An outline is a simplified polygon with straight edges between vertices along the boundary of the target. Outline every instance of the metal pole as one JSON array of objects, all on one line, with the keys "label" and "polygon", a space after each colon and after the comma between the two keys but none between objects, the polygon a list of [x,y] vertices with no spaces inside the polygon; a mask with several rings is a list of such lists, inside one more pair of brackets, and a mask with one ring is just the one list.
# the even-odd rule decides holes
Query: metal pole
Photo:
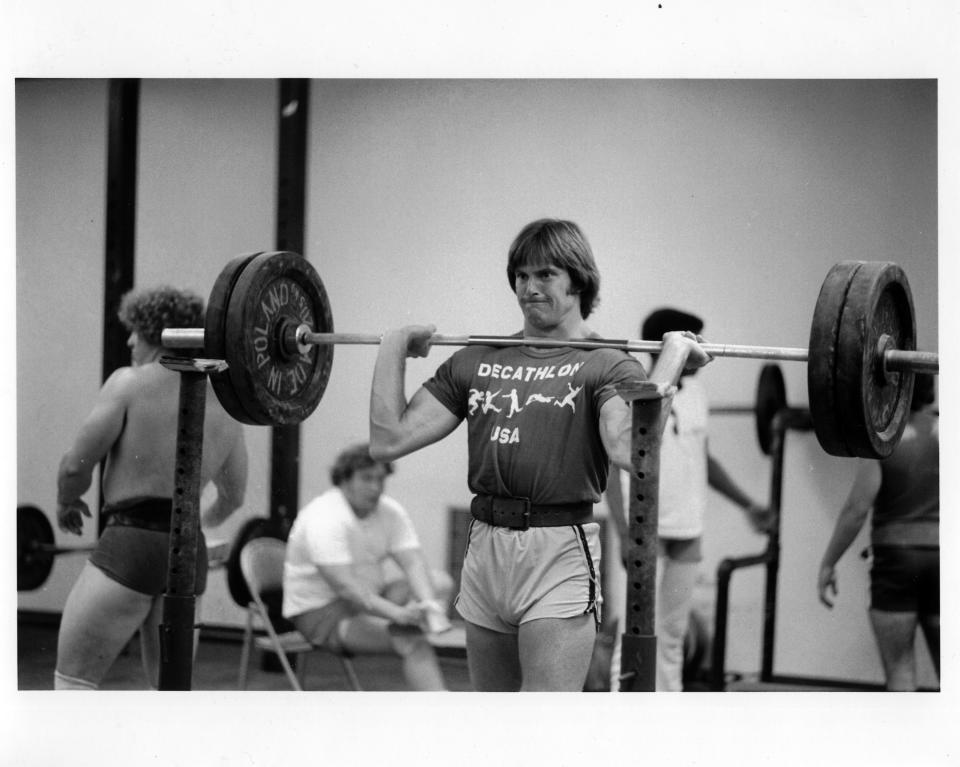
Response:
[{"label": "metal pole", "polygon": [[777,586],[779,567],[783,472],[785,436],[787,425],[787,409],[782,409],[774,416],[772,430],[773,436],[771,452],[772,464],[769,508],[776,523],[769,533],[767,550],[769,557],[766,563],[766,575],[764,593],[763,636],[760,680],[765,682],[769,681],[772,673],[775,636]]},{"label": "metal pole", "polygon": [[631,404],[633,414],[631,444],[632,461],[628,529],[630,544],[625,554],[627,569],[627,590],[624,633],[621,642],[620,691],[653,692],[656,687],[656,648],[655,623],[660,434],[663,394],[655,383],[644,381],[618,387],[618,394]]},{"label": "metal pole", "polygon": [[[276,221],[276,244],[278,250],[304,254],[305,236],[305,218],[310,82],[306,79],[281,79],[278,83],[277,117],[278,121]],[[301,449],[301,434],[299,424],[279,424],[272,427],[271,446],[269,516],[285,539],[299,508],[299,488]]]},{"label": "metal pole", "polygon": [[777,605],[777,595],[781,541],[782,499],[785,445],[787,432],[791,429],[806,431],[812,428],[809,411],[804,409],[787,407],[780,410],[774,417],[772,428],[773,438],[771,452],[772,464],[770,502],[770,508],[775,520],[775,525],[769,534],[767,552],[767,562],[764,595],[764,612],[761,669],[760,679],[765,683],[773,680],[773,674]]},{"label": "metal pole", "polygon": [[167,589],[163,597],[163,611],[160,632],[161,655],[159,673],[159,690],[191,690],[195,619],[196,561],[200,535],[199,508],[201,471],[206,394],[206,374],[193,370],[180,370],[181,374],[174,486],[170,529]]}]

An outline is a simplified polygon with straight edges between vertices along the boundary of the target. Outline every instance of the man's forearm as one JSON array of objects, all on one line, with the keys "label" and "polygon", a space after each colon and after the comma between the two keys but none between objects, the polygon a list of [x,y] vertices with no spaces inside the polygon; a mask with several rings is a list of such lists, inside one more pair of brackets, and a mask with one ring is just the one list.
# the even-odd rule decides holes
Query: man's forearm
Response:
[{"label": "man's forearm", "polygon": [[58,470],[57,483],[57,500],[59,505],[65,505],[77,500],[88,490],[92,482],[92,466],[87,467],[82,460],[75,460],[69,452],[62,459]]},{"label": "man's forearm", "polygon": [[620,537],[626,536],[628,530],[626,512],[622,490],[620,471],[615,464],[610,470],[606,492],[606,498],[610,519]]},{"label": "man's forearm", "polygon": [[393,446],[400,431],[402,415],[406,407],[405,386],[406,351],[405,342],[397,336],[386,335],[381,344],[375,365],[371,390],[370,411],[370,448],[372,456],[377,459],[393,457],[386,454]]},{"label": "man's forearm", "polygon": [[842,510],[831,538],[826,548],[821,562],[822,566],[833,567],[853,542],[862,527],[868,511],[847,507]]},{"label": "man's forearm", "polygon": [[435,599],[435,592],[425,560],[418,558],[409,563],[406,568],[406,574],[412,592],[419,601],[427,601]]},{"label": "man's forearm", "polygon": [[740,507],[746,509],[753,505],[753,501],[732,479],[723,467],[712,456],[708,456],[708,484],[715,490]]}]

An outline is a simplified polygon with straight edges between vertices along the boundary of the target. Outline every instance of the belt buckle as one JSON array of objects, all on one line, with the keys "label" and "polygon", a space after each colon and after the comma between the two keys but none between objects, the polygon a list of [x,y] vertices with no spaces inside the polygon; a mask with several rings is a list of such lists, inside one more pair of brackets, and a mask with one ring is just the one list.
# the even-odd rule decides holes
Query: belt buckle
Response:
[{"label": "belt buckle", "polygon": [[530,528],[530,524],[531,510],[530,512],[531,503],[528,498],[519,499],[523,502],[523,510],[522,515],[523,523],[523,527],[518,529],[525,530]]},{"label": "belt buckle", "polygon": [[[503,512],[507,514],[511,524],[507,525],[510,529],[525,530],[529,529],[531,512],[530,513],[531,501],[527,498],[512,497],[504,500],[508,501],[503,504]],[[518,517],[518,521],[514,522],[514,517]]]}]

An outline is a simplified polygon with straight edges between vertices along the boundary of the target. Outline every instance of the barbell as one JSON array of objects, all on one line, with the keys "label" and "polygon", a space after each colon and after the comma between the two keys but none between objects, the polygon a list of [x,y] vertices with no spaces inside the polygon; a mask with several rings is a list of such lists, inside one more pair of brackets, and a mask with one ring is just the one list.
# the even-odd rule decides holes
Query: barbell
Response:
[{"label": "barbell", "polygon": [[[939,373],[937,353],[917,351],[913,301],[905,272],[892,262],[842,261],[831,268],[818,294],[807,349],[703,343],[703,349],[712,356],[807,362],[809,405],[816,435],[825,451],[835,456],[888,457],[899,440],[909,413],[915,372]],[[381,335],[334,332],[330,303],[319,275],[309,262],[297,253],[283,251],[247,254],[229,261],[214,283],[203,328],[168,328],[162,332],[162,344],[169,349],[203,349],[206,357],[226,360],[226,370],[209,375],[214,389],[227,412],[241,422],[254,425],[296,424],[304,420],[317,406],[328,382],[335,344],[380,344]],[[493,336],[452,336],[436,334],[429,341],[434,345],[532,346],[542,348],[621,349],[628,352],[659,353],[663,344],[655,341],[598,339],[566,340]]]}]

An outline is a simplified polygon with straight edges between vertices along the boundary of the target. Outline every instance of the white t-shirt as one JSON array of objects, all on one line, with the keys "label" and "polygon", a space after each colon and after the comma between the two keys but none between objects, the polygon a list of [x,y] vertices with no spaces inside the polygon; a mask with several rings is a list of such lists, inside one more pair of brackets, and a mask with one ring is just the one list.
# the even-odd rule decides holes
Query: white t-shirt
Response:
[{"label": "white t-shirt", "polygon": [[[674,396],[661,441],[658,517],[658,535],[662,538],[694,538],[702,535],[708,496],[707,442],[709,405],[705,390],[701,384],[690,375],[682,378],[682,386]],[[625,503],[629,498],[629,473],[621,472]]]},{"label": "white t-shirt", "polygon": [[283,616],[287,618],[325,606],[337,598],[336,593],[320,573],[318,565],[353,565],[357,577],[374,592],[379,592],[385,584],[384,562],[396,552],[419,548],[420,544],[409,516],[398,502],[385,495],[381,495],[377,508],[362,520],[356,516],[339,487],[334,487],[314,499],[298,513],[288,537],[284,576]]}]

